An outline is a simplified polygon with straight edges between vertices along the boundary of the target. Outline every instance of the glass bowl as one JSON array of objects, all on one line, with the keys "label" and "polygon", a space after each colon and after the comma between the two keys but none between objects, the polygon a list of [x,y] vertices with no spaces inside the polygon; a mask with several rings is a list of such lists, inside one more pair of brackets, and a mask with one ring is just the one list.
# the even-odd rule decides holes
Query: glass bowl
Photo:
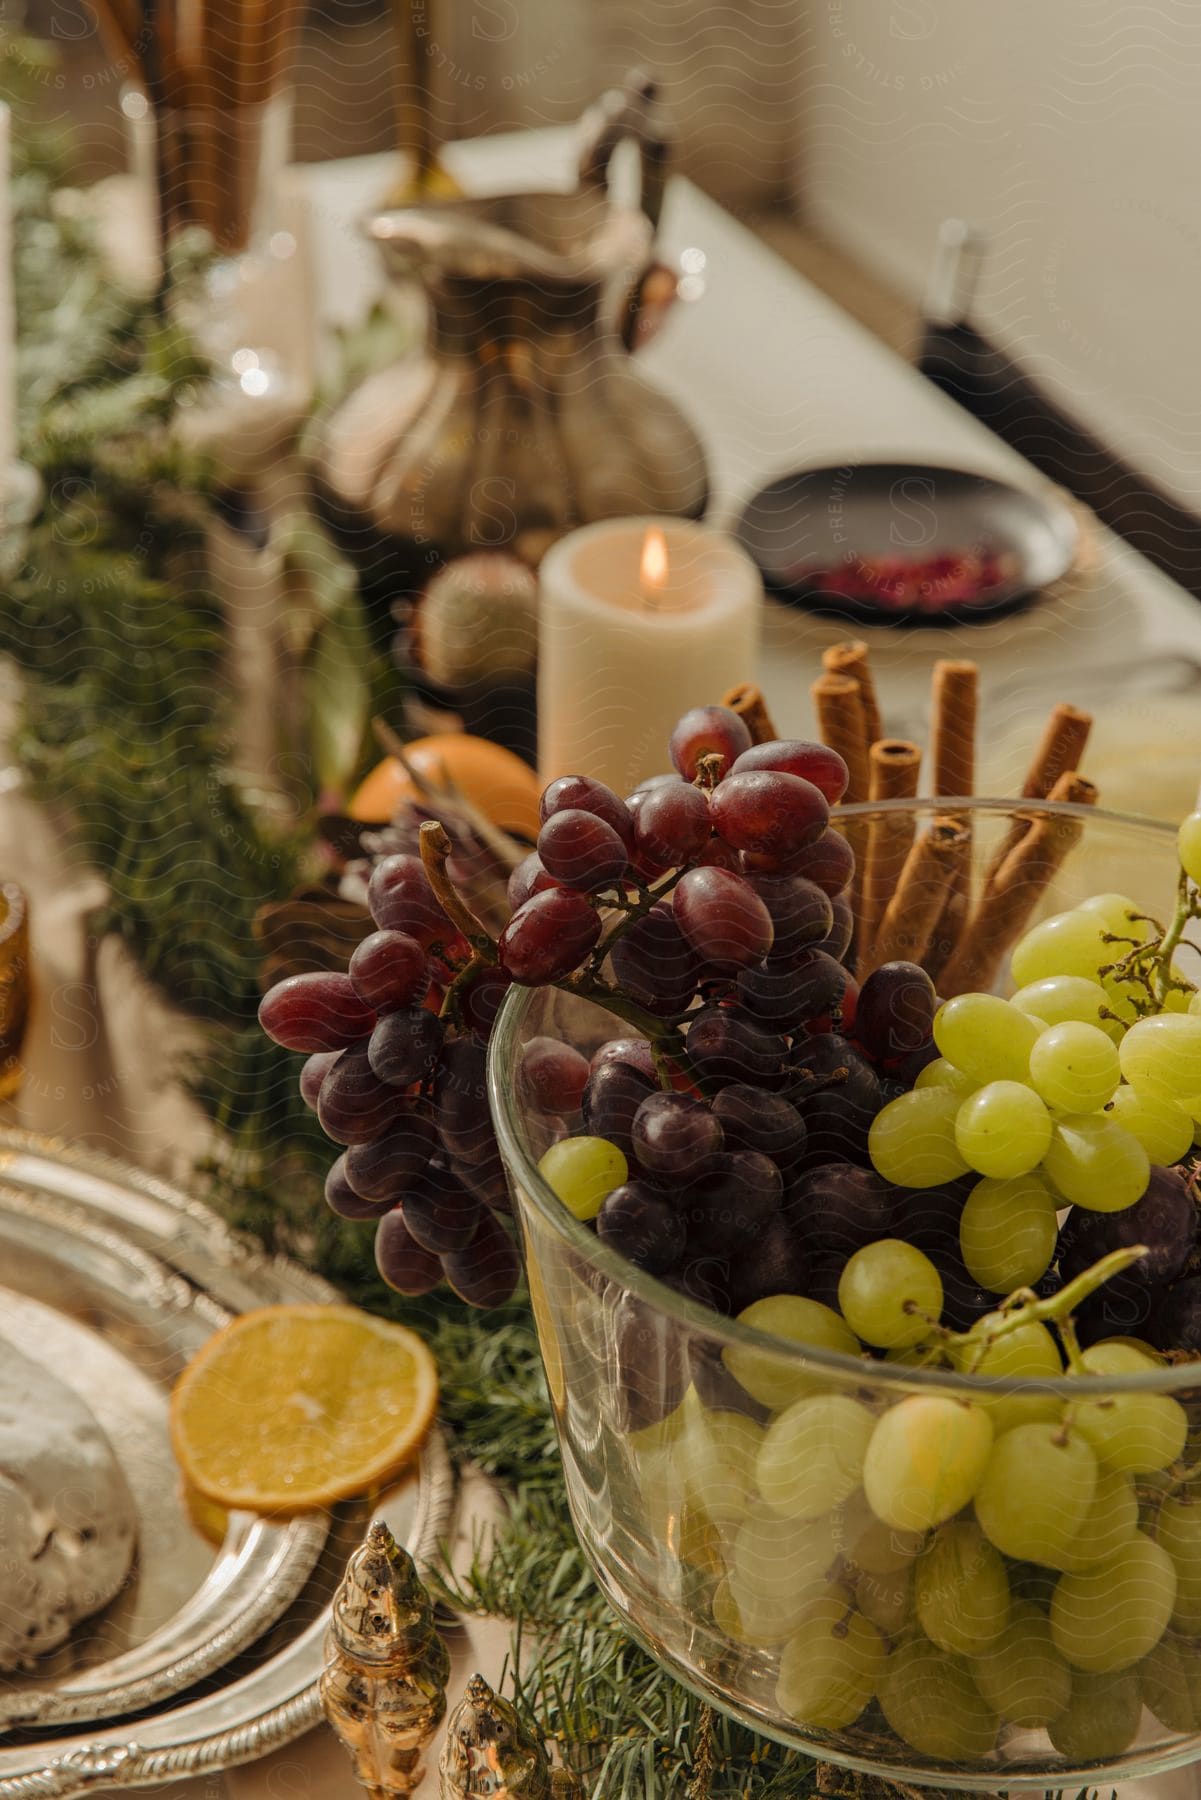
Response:
[{"label": "glass bowl", "polygon": [[[1054,1415],[1067,1401],[1113,1403],[1151,1390],[1185,1407],[1191,1440],[1201,1437],[1201,1366],[1160,1366],[1146,1373],[1018,1381],[950,1373],[805,1347],[722,1316],[627,1264],[566,1210],[538,1173],[537,1160],[562,1129],[521,1100],[522,1047],[532,1036],[556,1036],[588,1053],[631,1028],[600,1007],[557,989],[512,989],[492,1038],[489,1095],[524,1243],[530,1293],[560,1439],[572,1518],[603,1591],[632,1634],[693,1692],[774,1739],[835,1763],[889,1779],[984,1791],[1127,1780],[1201,1757],[1201,1645],[1174,1630],[1151,1655],[1122,1613],[1133,1581],[1143,1634],[1163,1624],[1162,1557],[1108,1566],[1094,1646],[1086,1608],[1084,1660],[1123,1667],[1073,1670],[1051,1645],[1047,1615],[1058,1573],[1005,1559],[1011,1602],[980,1600],[1001,1561],[982,1547],[969,1502],[956,1513],[956,1485],[1004,1427]],[[1171,915],[1177,867],[1171,828],[1096,810],[1021,803],[1020,815],[1079,817],[1084,831],[1039,904],[1039,917],[1101,891],[1123,891],[1155,916]],[[937,1462],[938,1557],[922,1516],[930,1502],[899,1487],[878,1516],[863,1485],[864,1454],[878,1440]],[[975,870],[983,869],[1018,809],[1016,802],[896,803],[919,823],[947,811],[971,816]],[[768,1484],[758,1457],[766,1425],[800,1405],[795,1452]],[[959,1649],[939,1649],[913,1626],[919,1568],[923,1609],[946,1603],[939,1632]],[[1153,1538],[1167,1474],[1136,1478],[1142,1526]],[[1201,1634],[1201,1542],[1199,1536],[1196,1618],[1180,1617]],[[882,808],[843,808],[842,815],[867,819]]]}]

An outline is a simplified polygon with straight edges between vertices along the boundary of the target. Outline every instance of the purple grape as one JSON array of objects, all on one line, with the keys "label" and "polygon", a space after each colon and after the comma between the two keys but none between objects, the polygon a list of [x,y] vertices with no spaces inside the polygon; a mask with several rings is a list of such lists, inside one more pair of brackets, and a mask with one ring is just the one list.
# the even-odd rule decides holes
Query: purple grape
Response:
[{"label": "purple grape", "polygon": [[1173,1168],[1153,1167],[1143,1197],[1124,1210],[1111,1213],[1092,1212],[1078,1207],[1072,1209],[1061,1231],[1059,1243],[1059,1267],[1065,1280],[1070,1280],[1109,1252],[1144,1244],[1149,1252],[1125,1272],[1129,1281],[1144,1286],[1157,1286],[1172,1281],[1184,1271],[1198,1238],[1198,1212],[1183,1171]]},{"label": "purple grape", "polygon": [[325,1077],[342,1052],[336,1050],[312,1053],[301,1068],[298,1084],[300,1094],[306,1106],[316,1112],[321,1086]]},{"label": "purple grape", "polygon": [[835,1092],[868,1114],[870,1121],[880,1109],[882,1102],[879,1080],[871,1066],[846,1038],[836,1033],[821,1033],[793,1045],[791,1063],[798,1077],[789,1096],[807,1118],[807,1107],[818,1092]]},{"label": "purple grape", "polygon": [[911,962],[897,961],[886,963],[873,970],[860,989],[856,1013],[856,1034],[867,1054],[877,1061],[887,1061],[920,1053],[932,1040],[936,995],[933,982],[921,967]]},{"label": "purple grape", "polygon": [[440,1255],[463,1249],[474,1240],[483,1211],[480,1201],[466,1189],[450,1168],[440,1160],[430,1164],[419,1181],[405,1197],[403,1204],[405,1222],[412,1237],[427,1251]]},{"label": "purple grape", "polygon": [[804,1121],[795,1107],[781,1096],[741,1083],[734,1083],[720,1090],[713,1102],[712,1113],[721,1125],[728,1147],[756,1150],[770,1157],[783,1170],[790,1169],[804,1150],[807,1132]]},{"label": "purple grape", "polygon": [[688,1059],[702,1078],[763,1085],[777,1085],[782,1075],[787,1048],[784,1038],[766,1030],[740,1008],[706,1005],[690,1016],[687,1037]]},{"label": "purple grape", "polygon": [[664,1285],[697,1305],[728,1316],[733,1311],[728,1291],[729,1259],[690,1251],[686,1248],[684,1259],[677,1267],[660,1278]]},{"label": "purple grape", "polygon": [[541,1036],[530,1039],[521,1052],[520,1078],[521,1091],[528,1104],[545,1111],[565,1116],[575,1113],[579,1109],[590,1072],[589,1062],[573,1047],[550,1037]]},{"label": "purple grape", "polygon": [[789,1187],[784,1204],[784,1216],[821,1255],[841,1254],[845,1259],[864,1246],[890,1234],[896,1201],[896,1189],[872,1170],[848,1163],[831,1163],[810,1170]]},{"label": "purple grape", "polygon": [[674,889],[672,902],[675,918],[697,957],[713,974],[732,974],[765,958],[773,944],[772,920],[763,901],[745,879],[716,867],[699,867],[684,873]]},{"label": "purple grape", "polygon": [[460,1298],[475,1307],[489,1308],[501,1305],[512,1296],[520,1276],[520,1259],[513,1237],[486,1209],[481,1215],[476,1236],[466,1248],[445,1255],[442,1260],[445,1277]]},{"label": "purple grape", "polygon": [[819,946],[829,936],[834,924],[834,904],[821,888],[809,880],[793,876],[748,876],[749,884],[765,904],[772,922],[774,937],[770,958],[773,963],[786,964],[807,948]]},{"label": "purple grape", "polygon": [[324,1189],[325,1204],[340,1218],[357,1221],[379,1219],[392,1210],[396,1199],[366,1199],[360,1196],[350,1183],[346,1171],[346,1153],[338,1157],[327,1172]]},{"label": "purple grape", "polygon": [[660,901],[643,917],[630,923],[616,940],[610,953],[614,978],[630,997],[659,1016],[669,1017],[686,1010],[695,992],[698,975],[698,961],[679,927],[670,902]]},{"label": "purple grape", "polygon": [[753,1255],[763,1228],[779,1213],[784,1184],[778,1168],[766,1157],[755,1151],[724,1152],[714,1159],[710,1170],[681,1194],[680,1208],[686,1226],[688,1253]]},{"label": "purple grape", "polygon": [[490,1034],[501,1005],[512,983],[512,978],[505,970],[492,966],[486,966],[477,970],[473,977],[459,991],[459,1001],[464,1027],[486,1038]]},{"label": "purple grape", "polygon": [[587,1131],[612,1143],[629,1159],[634,1154],[632,1133],[635,1117],[644,1101],[657,1090],[654,1082],[629,1063],[610,1060],[592,1072],[584,1092],[582,1107],[583,1118]]},{"label": "purple grape", "polygon": [[369,1034],[375,1022],[375,1012],[360,999],[346,974],[318,972],[289,976],[272,987],[259,1003],[258,1022],[269,1037],[286,1049],[310,1053],[335,1051],[352,1046]]},{"label": "purple grape", "polygon": [[973,1174],[958,1181],[925,1190],[897,1188],[895,1192],[895,1214],[892,1233],[926,1252],[958,1252],[961,1216],[966,1199],[979,1177]]},{"label": "purple grape", "polygon": [[675,767],[688,783],[696,779],[702,755],[720,756],[727,771],[740,755],[750,749],[752,741],[748,728],[739,716],[727,708],[711,705],[692,709],[683,715],[672,732],[669,744],[671,759]]},{"label": "purple grape", "polygon": [[436,1015],[421,1007],[399,1009],[382,1017],[373,1031],[367,1050],[370,1066],[379,1080],[393,1087],[407,1088],[423,1077],[438,1053],[445,1035],[445,1025]]},{"label": "purple grape", "polygon": [[432,1090],[433,1114],[438,1133],[447,1150],[457,1158],[468,1162],[477,1161],[488,1153],[495,1142],[488,1102],[486,1077],[487,1049],[478,1039],[460,1037],[444,1043],[435,1067]]},{"label": "purple grape", "polygon": [[509,1215],[513,1211],[508,1181],[499,1148],[495,1148],[475,1163],[459,1162],[452,1158],[451,1165],[462,1184],[493,1212]]},{"label": "purple grape", "polygon": [[578,809],[567,809],[553,813],[542,827],[538,840],[538,853],[545,869],[555,880],[570,888],[595,893],[619,884],[626,873],[628,858],[626,847],[618,833],[595,814]]},{"label": "purple grape", "polygon": [[420,857],[412,854],[397,854],[384,858],[373,867],[368,886],[368,906],[376,925],[382,929],[407,933],[424,945],[448,941],[455,935],[455,929],[441,907],[430,886]]},{"label": "purple grape", "polygon": [[814,946],[837,961],[841,961],[849,950],[854,934],[854,916],[850,904],[843,894],[832,896],[833,922],[829,935]]},{"label": "purple grape", "polygon": [[547,891],[558,885],[546,871],[537,852],[530,852],[512,871],[507,882],[507,899],[511,912],[515,912],[536,893]]},{"label": "purple grape", "polygon": [[1080,1342],[1085,1346],[1115,1336],[1132,1336],[1148,1340],[1152,1335],[1156,1321],[1168,1304],[1170,1289],[1164,1284],[1150,1284],[1133,1278],[1136,1266],[1132,1270],[1123,1272],[1107,1281],[1076,1310],[1075,1321]]},{"label": "purple grape", "polygon": [[352,985],[365,1004],[381,1011],[418,1003],[424,999],[430,984],[429,963],[425,949],[415,938],[404,932],[379,930],[373,933],[357,945],[350,958],[348,972]]},{"label": "purple grape", "polygon": [[796,876],[806,878],[821,888],[832,898],[841,896],[850,883],[855,871],[855,856],[850,846],[840,832],[831,828],[806,848],[790,871]]},{"label": "purple grape", "polygon": [[722,1128],[712,1112],[700,1101],[684,1094],[659,1093],[647,1096],[634,1118],[631,1133],[634,1155],[643,1168],[672,1182],[685,1182],[693,1178],[723,1147]]},{"label": "purple grape", "polygon": [[352,1144],[345,1156],[346,1180],[363,1200],[397,1202],[425,1170],[436,1148],[435,1128],[428,1116],[401,1102],[393,1095],[392,1121],[385,1132],[369,1142]]},{"label": "purple grape", "polygon": [[749,771],[766,771],[782,773],[801,778],[817,787],[829,804],[836,804],[845,792],[849,777],[847,765],[839,754],[823,744],[799,740],[773,740],[753,745],[739,755],[731,771],[732,776]]},{"label": "purple grape", "polygon": [[870,1166],[868,1136],[875,1111],[860,1105],[853,1098],[836,1086],[813,1093],[801,1106],[808,1133],[806,1148],[800,1164],[801,1171],[813,1170],[832,1163],[851,1162],[866,1168]]},{"label": "purple grape", "polygon": [[792,1033],[807,1021],[827,1016],[839,1005],[851,981],[846,968],[817,948],[801,951],[790,965],[781,968],[771,960],[741,972],[737,985],[740,1000],[757,1019]]},{"label": "purple grape", "polygon": [[611,789],[599,781],[587,776],[564,776],[550,783],[540,798],[540,820],[544,824],[554,816],[566,810],[578,810],[592,815],[601,820],[619,835],[628,853],[635,848],[634,822],[627,804]]},{"label": "purple grape", "polygon": [[397,1095],[378,1078],[370,1066],[368,1048],[360,1046],[342,1052],[322,1083],[317,1110],[319,1121],[327,1135],[341,1144],[364,1143],[382,1134],[388,1127],[396,1111]]},{"label": "purple grape", "polygon": [[754,1399],[736,1380],[723,1362],[721,1346],[697,1337],[689,1343],[689,1359],[693,1383],[698,1396],[706,1408],[712,1411],[741,1413],[763,1425],[770,1417],[769,1410]]},{"label": "purple grape", "polygon": [[782,1214],[768,1220],[751,1253],[733,1257],[729,1285],[733,1310],[738,1314],[757,1300],[773,1295],[803,1295],[807,1292],[809,1253],[801,1235]]},{"label": "purple grape", "polygon": [[636,1265],[655,1275],[663,1274],[673,1267],[683,1252],[685,1241],[684,1222],[671,1202],[647,1183],[634,1180],[616,1188],[605,1199],[596,1222],[598,1235],[602,1241]]},{"label": "purple grape", "polygon": [[1184,1351],[1195,1355],[1201,1352],[1201,1276],[1191,1276],[1173,1285],[1152,1320],[1149,1334],[1152,1342],[1162,1349]]},{"label": "purple grape", "polygon": [[941,1322],[956,1331],[967,1331],[978,1319],[997,1308],[997,1296],[974,1281],[958,1255],[931,1251],[930,1258],[937,1269],[942,1282],[944,1297]]},{"label": "purple grape", "polygon": [[572,973],[594,948],[601,934],[601,919],[582,894],[558,888],[535,894],[516,911],[501,935],[498,948],[501,963],[515,981],[523,985],[547,985]]},{"label": "purple grape", "polygon": [[828,804],[819,789],[804,778],[781,772],[749,771],[727,775],[712,793],[711,806],[712,826],[724,841],[742,852],[748,864],[768,872],[789,873],[803,858],[805,850],[824,834],[829,816]]},{"label": "purple grape", "polygon": [[657,876],[672,868],[685,867],[699,856],[709,841],[711,830],[709,802],[700,790],[679,780],[670,780],[666,783],[634,794],[628,802],[634,825],[634,850],[638,864],[644,875]]},{"label": "purple grape", "polygon": [[682,1400],[690,1379],[685,1345],[678,1331],[656,1309],[648,1307],[631,1293],[620,1298],[611,1313],[609,1335],[617,1380],[618,1424],[621,1430],[632,1432],[665,1419]]},{"label": "purple grape", "polygon": [[624,1062],[634,1067],[650,1081],[653,1086],[659,1085],[652,1048],[648,1039],[630,1037],[613,1039],[600,1047],[593,1055],[590,1066],[592,1073],[609,1062]]},{"label": "purple grape", "polygon": [[847,1259],[841,1255],[831,1256],[815,1257],[809,1268],[805,1296],[829,1307],[835,1311],[839,1311],[839,1284]]},{"label": "purple grape", "polygon": [[415,1297],[429,1292],[439,1285],[443,1272],[440,1258],[423,1249],[412,1236],[405,1223],[402,1208],[396,1207],[379,1221],[375,1237],[375,1261],[382,1279],[398,1293]]}]

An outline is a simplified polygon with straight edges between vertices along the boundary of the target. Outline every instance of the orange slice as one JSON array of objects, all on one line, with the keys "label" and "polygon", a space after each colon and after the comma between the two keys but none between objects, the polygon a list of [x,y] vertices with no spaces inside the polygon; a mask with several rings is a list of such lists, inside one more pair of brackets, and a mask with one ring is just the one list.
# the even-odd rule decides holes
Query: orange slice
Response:
[{"label": "orange slice", "polygon": [[220,1505],[266,1513],[290,1513],[322,1507],[365,1490],[396,1472],[418,1448],[434,1417],[438,1394],[437,1368],[429,1349],[411,1330],[347,1306],[297,1305],[269,1307],[246,1313],[211,1338],[186,1367],[172,1394],[170,1421],[173,1446],[184,1477],[201,1496]]}]

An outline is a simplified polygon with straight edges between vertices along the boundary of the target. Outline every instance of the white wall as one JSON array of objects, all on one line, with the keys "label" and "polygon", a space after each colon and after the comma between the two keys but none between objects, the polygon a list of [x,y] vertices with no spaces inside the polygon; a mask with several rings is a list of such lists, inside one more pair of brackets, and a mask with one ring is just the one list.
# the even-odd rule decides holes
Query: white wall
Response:
[{"label": "white wall", "polygon": [[958,214],[983,226],[992,240],[973,316],[1105,442],[1190,507],[1201,504],[1201,0],[1160,0],[1125,6],[1113,0],[807,0],[811,60],[804,84],[798,186],[800,208],[822,231],[911,293],[922,291],[940,218]]}]

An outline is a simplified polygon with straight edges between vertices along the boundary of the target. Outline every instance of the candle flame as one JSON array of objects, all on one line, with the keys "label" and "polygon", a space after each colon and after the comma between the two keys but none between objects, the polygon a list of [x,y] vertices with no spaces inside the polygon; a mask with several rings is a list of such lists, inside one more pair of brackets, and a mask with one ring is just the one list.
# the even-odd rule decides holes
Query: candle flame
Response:
[{"label": "candle flame", "polygon": [[640,564],[640,579],[644,597],[650,602],[658,598],[667,580],[669,569],[668,551],[665,534],[659,527],[653,527],[648,530],[645,537]]}]

